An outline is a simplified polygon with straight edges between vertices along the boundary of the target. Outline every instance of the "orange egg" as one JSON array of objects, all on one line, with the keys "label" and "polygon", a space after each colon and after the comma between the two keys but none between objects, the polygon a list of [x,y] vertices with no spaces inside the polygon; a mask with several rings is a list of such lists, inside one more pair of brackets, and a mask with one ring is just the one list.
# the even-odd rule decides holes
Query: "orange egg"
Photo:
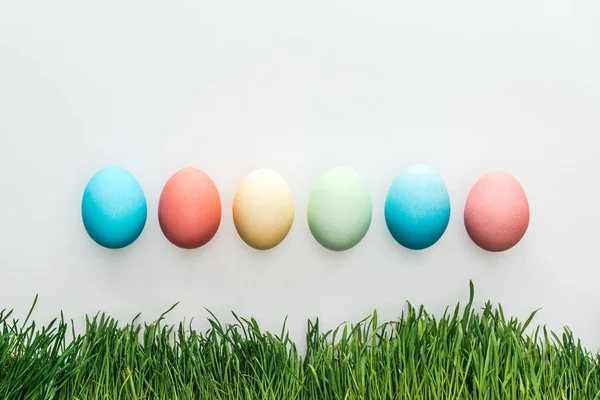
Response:
[{"label": "orange egg", "polygon": [[158,207],[158,218],[161,229],[167,239],[176,246],[186,249],[198,248],[209,242],[215,235],[220,225],[222,209],[220,197],[216,186],[209,176],[199,169],[193,168],[185,168],[175,173],[166,183],[161,194]]},{"label": "orange egg", "polygon": [[530,212],[527,197],[519,182],[509,174],[499,172],[495,172],[484,176],[474,185],[467,199],[464,212],[464,223],[469,236],[477,245],[487,251],[496,252],[508,250],[517,244],[523,237],[527,231],[530,219]]}]

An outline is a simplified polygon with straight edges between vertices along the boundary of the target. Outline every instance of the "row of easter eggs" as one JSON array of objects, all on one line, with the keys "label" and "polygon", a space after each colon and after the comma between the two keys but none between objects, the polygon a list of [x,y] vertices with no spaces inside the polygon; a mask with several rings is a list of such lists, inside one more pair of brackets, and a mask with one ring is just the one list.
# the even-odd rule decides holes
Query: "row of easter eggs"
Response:
[{"label": "row of easter eggs", "polygon": [[[390,233],[399,244],[413,250],[425,249],[436,243],[446,231],[451,212],[450,199],[445,183],[436,171],[426,165],[412,165],[398,174],[389,188],[384,208],[385,220]],[[367,233],[372,220],[372,201],[365,182],[353,169],[346,167],[335,167],[324,173],[316,182],[309,197],[307,212],[308,225],[313,236],[325,248],[335,251],[346,251],[358,244]],[[91,178],[84,191],[81,210],[84,227],[92,239],[101,246],[114,249],[125,247],[134,242],[142,232],[146,223],[147,207],[145,195],[138,181],[127,170],[115,166],[102,169]],[[522,239],[529,225],[529,204],[524,190],[515,178],[505,173],[495,172],[481,177],[471,189],[464,210],[464,223],[469,236],[477,245],[486,250],[495,252],[509,250]],[[167,239],[176,246],[186,249],[198,248],[209,242],[215,235],[221,223],[222,205],[217,187],[208,175],[196,168],[185,168],[172,175],[163,188],[158,204],[158,218],[161,229]],[[270,169],[259,169],[250,173],[240,185],[234,197],[232,210],[235,228],[245,243],[258,250],[267,250],[276,246],[286,238],[294,220],[294,200],[289,186],[282,176]]]}]

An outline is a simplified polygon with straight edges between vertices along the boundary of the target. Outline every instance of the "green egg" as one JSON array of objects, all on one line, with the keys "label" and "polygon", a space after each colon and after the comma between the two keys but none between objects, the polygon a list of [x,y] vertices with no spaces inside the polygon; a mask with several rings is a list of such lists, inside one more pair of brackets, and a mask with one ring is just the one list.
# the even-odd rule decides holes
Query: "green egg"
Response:
[{"label": "green egg", "polygon": [[353,169],[346,167],[334,167],[323,174],[316,182],[309,197],[307,214],[309,228],[316,241],[326,248],[333,251],[344,251],[356,246],[365,236],[369,228],[372,217],[372,204],[368,189],[364,181]]}]

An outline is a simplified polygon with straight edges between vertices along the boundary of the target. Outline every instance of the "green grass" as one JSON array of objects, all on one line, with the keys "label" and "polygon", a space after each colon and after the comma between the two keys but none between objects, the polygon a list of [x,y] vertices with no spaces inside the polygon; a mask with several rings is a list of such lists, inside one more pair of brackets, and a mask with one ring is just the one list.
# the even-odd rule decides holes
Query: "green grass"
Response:
[{"label": "green grass", "polygon": [[11,319],[12,312],[0,312],[0,399],[271,399],[275,400],[344,399],[544,399],[600,399],[599,357],[587,351],[567,328],[560,336],[543,328],[529,327],[535,312],[524,322],[505,317],[501,306],[494,307],[488,302],[482,310],[473,310],[473,287],[471,283],[469,302],[463,307],[458,305],[438,319],[424,310],[410,305],[397,321],[379,323],[376,312],[357,324],[343,325],[332,331],[322,332],[318,320],[308,322],[306,337],[306,353],[301,354],[288,335],[285,324],[278,334],[262,331],[254,319],[247,320],[234,315],[236,324],[223,324],[211,313],[210,328],[202,334],[182,323],[177,326],[164,325],[164,313],[155,323],[122,325],[102,313],[87,319],[85,332],[77,334],[72,324],[65,321],[62,315],[47,326],[39,327],[31,320],[31,312],[23,323]]}]

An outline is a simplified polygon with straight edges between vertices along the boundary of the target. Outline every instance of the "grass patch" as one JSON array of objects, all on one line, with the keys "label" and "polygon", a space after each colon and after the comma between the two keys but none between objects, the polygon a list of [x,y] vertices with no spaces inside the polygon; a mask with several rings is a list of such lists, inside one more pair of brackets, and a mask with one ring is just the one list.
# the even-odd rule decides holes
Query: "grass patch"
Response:
[{"label": "grass patch", "polygon": [[223,325],[212,313],[209,319],[210,327],[206,332],[198,332],[183,323],[176,325],[163,325],[164,314],[152,324],[133,323],[123,326],[103,313],[87,319],[85,332],[77,334],[73,326],[61,316],[46,326],[38,327],[31,319],[31,311],[23,323],[10,319],[12,312],[0,312],[0,399],[212,399],[271,399],[275,400],[344,399],[540,399],[600,399],[600,382],[599,359],[584,348],[567,328],[560,336],[541,327],[528,329],[535,312],[524,322],[505,317],[501,306],[494,307],[488,302],[482,310],[473,310],[473,286],[471,282],[469,303],[462,307],[458,305],[438,319],[424,310],[410,305],[397,321],[379,323],[376,311],[364,321],[323,332],[317,320],[307,322],[306,352],[301,355],[289,337],[285,325],[278,334],[262,331],[254,319],[245,319],[233,314],[237,323]]}]

